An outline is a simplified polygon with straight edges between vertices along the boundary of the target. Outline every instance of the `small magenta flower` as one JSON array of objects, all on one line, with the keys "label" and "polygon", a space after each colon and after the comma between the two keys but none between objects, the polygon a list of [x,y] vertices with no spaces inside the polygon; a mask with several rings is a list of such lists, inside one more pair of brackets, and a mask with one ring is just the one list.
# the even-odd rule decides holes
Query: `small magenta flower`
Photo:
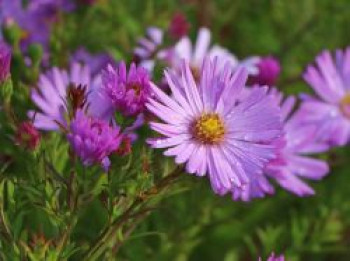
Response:
[{"label": "small magenta flower", "polygon": [[11,54],[11,50],[4,42],[0,40],[0,84],[6,81],[10,74]]},{"label": "small magenta flower", "polygon": [[232,68],[228,63],[223,71],[219,72],[216,59],[212,62],[208,58],[204,63],[200,83],[196,83],[188,62],[184,62],[179,76],[177,72],[169,71],[165,73],[172,95],[167,95],[156,86],[151,84],[154,95],[147,104],[147,108],[155,115],[160,118],[162,122],[151,122],[150,127],[165,137],[149,139],[149,144],[155,148],[165,148],[164,156],[174,156],[176,164],[185,164],[187,172],[200,176],[208,174],[214,192],[221,195],[234,191],[238,188],[242,188],[257,178],[264,175],[262,171],[265,164],[276,156],[275,148],[271,143],[281,135],[280,111],[278,107],[266,93],[266,88],[257,88],[244,100],[237,102],[240,93],[246,84],[247,76],[247,71],[243,67],[233,73]]},{"label": "small magenta flower", "polygon": [[123,138],[120,132],[120,128],[117,126],[112,126],[105,121],[87,116],[85,114],[82,110],[78,110],[74,118],[70,123],[69,132],[67,138],[74,152],[82,161],[85,166],[89,166],[93,164],[101,164],[105,171],[109,171],[110,163],[108,156],[117,150]]},{"label": "small magenta flower", "polygon": [[102,74],[102,89],[116,110],[120,111],[125,116],[136,116],[144,111],[146,102],[151,92],[149,75],[147,70],[141,67],[137,67],[133,62],[128,71],[125,63],[121,62],[116,69],[115,67],[109,65],[106,70]]},{"label": "small magenta flower", "polygon": [[252,84],[257,84],[263,86],[267,85],[268,86],[273,86],[275,85],[281,70],[279,61],[275,58],[271,56],[261,58],[260,59],[257,65],[258,69],[258,73],[257,74],[252,76],[251,80]]},{"label": "small magenta flower", "polygon": [[327,142],[331,145],[341,146],[347,144],[350,140],[350,64],[350,46],[345,51],[337,50],[335,54],[335,61],[333,60],[330,51],[323,51],[316,59],[316,66],[309,65],[304,75],[304,79],[312,88],[316,92],[317,97],[304,95],[304,101],[301,107],[304,117],[304,122],[310,124],[316,125],[318,129],[317,136],[321,141]]},{"label": "small magenta flower", "polygon": [[15,143],[20,146],[22,146],[31,150],[35,150],[39,144],[41,139],[41,135],[38,131],[30,121],[25,121],[27,122],[23,122],[18,126],[15,137]]},{"label": "small magenta flower", "polygon": [[169,30],[168,28],[170,36],[174,38],[174,39],[178,39],[187,35],[190,27],[190,25],[186,18],[186,16],[182,13],[179,12],[175,13],[170,23]]}]

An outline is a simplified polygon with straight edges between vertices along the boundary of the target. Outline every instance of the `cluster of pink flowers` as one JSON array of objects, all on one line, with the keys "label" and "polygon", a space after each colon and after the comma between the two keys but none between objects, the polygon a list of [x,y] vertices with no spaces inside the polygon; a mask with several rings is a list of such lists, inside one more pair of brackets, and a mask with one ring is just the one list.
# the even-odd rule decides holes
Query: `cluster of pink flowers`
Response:
[{"label": "cluster of pink flowers", "polygon": [[[350,95],[348,91],[350,73],[346,69],[350,61],[350,51],[337,51],[335,64],[329,52],[324,52],[316,59],[318,68],[309,65],[304,77],[319,96],[302,95],[297,107],[297,97],[292,96],[284,97],[277,89],[280,70],[279,62],[271,56],[266,58],[255,56],[240,60],[226,49],[217,45],[210,46],[211,33],[207,28],[200,28],[195,45],[185,34],[172,46],[162,46],[164,32],[157,28],[150,28],[147,32],[147,37],[140,40],[135,50],[136,64],[132,63],[129,69],[123,61],[116,66],[110,64],[98,73],[92,73],[89,65],[81,65],[73,60],[70,72],[54,68],[41,76],[37,89],[32,90],[32,99],[42,112],[30,111],[29,116],[33,121],[36,128],[47,130],[62,130],[68,133],[69,140],[77,154],[85,164],[101,163],[107,170],[109,166],[108,155],[117,151],[121,140],[128,140],[129,148],[137,138],[136,130],[145,123],[145,113],[149,112],[156,116],[147,124],[162,137],[149,138],[148,143],[151,147],[165,149],[164,155],[174,157],[177,164],[185,164],[187,172],[200,177],[207,176],[214,192],[220,195],[231,194],[233,199],[247,201],[273,194],[275,190],[271,180],[298,196],[307,196],[316,193],[304,180],[320,180],[330,172],[327,162],[318,158],[317,154],[325,152],[333,146],[346,144],[350,138]],[[164,78],[157,85],[152,79],[153,67],[158,62],[166,63],[168,67],[164,72]],[[102,139],[102,133],[111,133],[117,142],[110,146],[97,142],[91,154],[91,141]],[[94,133],[93,138],[85,133]],[[172,29],[181,32],[180,28]]]}]

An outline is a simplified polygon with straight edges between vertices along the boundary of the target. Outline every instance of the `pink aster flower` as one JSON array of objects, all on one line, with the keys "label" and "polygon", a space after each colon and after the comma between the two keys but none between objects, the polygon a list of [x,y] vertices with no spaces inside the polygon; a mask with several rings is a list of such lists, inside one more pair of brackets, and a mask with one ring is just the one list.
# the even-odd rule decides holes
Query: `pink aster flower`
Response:
[{"label": "pink aster flower", "polygon": [[316,93],[318,97],[307,97],[302,105],[302,109],[304,113],[304,122],[317,125],[318,129],[317,136],[322,141],[328,142],[332,145],[344,145],[349,142],[350,138],[350,51],[350,46],[345,51],[339,50],[336,51],[335,60],[333,60],[330,51],[323,51],[316,59],[316,66],[309,65],[304,75],[304,79],[306,80]]},{"label": "pink aster flower", "polygon": [[101,164],[105,171],[108,171],[110,164],[109,155],[117,150],[123,138],[123,137],[120,133],[120,128],[116,126],[111,126],[105,121],[87,116],[85,114],[82,110],[78,110],[70,124],[69,131],[67,138],[73,150],[81,159],[84,165],[88,166],[94,164]]},{"label": "pink aster flower", "polygon": [[[93,90],[94,86],[98,86],[99,78],[92,79],[89,67],[81,65],[77,63],[73,63],[69,72],[61,69],[55,68],[40,76],[37,88],[33,89],[31,95],[32,100],[41,112],[31,111],[28,113],[29,117],[34,120],[34,126],[39,129],[46,130],[58,130],[63,126],[67,126],[67,116],[70,112],[71,109],[86,108],[89,103],[87,95]],[[97,106],[98,101],[94,100],[94,108],[100,107],[102,111],[103,103]],[[97,111],[93,111],[89,110],[94,116],[94,113],[98,114]]]},{"label": "pink aster flower", "polygon": [[[207,59],[204,63],[200,83],[195,82],[189,63],[183,62],[180,76],[174,71],[164,72],[172,93],[170,97],[153,84],[151,85],[155,96],[149,99],[147,107],[150,111],[160,118],[162,122],[150,122],[151,128],[165,137],[150,139],[149,143],[153,148],[165,148],[164,156],[174,156],[177,164],[186,164],[186,170],[198,176],[204,176],[208,174],[213,189],[215,193],[222,195],[248,184],[257,178],[263,175],[262,171],[265,164],[276,156],[275,148],[271,143],[281,135],[280,112],[278,106],[274,103],[272,98],[266,94],[267,88],[255,89],[246,99],[238,103],[237,99],[247,80],[247,72],[242,67],[234,73],[228,63],[223,71],[218,71],[218,61]],[[229,97],[231,102],[227,103]]]},{"label": "pink aster flower", "polygon": [[325,161],[309,156],[311,155],[326,151],[328,147],[326,144],[318,142],[315,138],[317,127],[313,125],[301,124],[300,115],[298,111],[291,115],[295,102],[294,97],[288,97],[281,105],[282,116],[284,121],[284,128],[285,134],[284,139],[280,141],[280,147],[277,159],[270,162],[265,169],[266,173],[284,188],[289,191],[299,196],[306,196],[314,194],[314,190],[302,180],[304,179],[319,180],[329,173],[329,169],[328,165]]},{"label": "pink aster flower", "polygon": [[304,179],[320,180],[329,172],[329,168],[326,162],[315,158],[311,157],[312,154],[323,152],[328,149],[328,145],[317,142],[315,136],[317,129],[315,125],[301,124],[300,115],[298,111],[292,114],[296,100],[292,95],[282,102],[283,98],[282,94],[272,89],[269,94],[274,97],[276,103],[281,104],[282,119],[284,123],[284,135],[274,142],[278,150],[278,156],[266,165],[264,171],[266,175],[259,178],[250,183],[245,190],[236,190],[235,199],[249,200],[253,198],[259,198],[263,197],[267,194],[274,194],[274,188],[270,183],[269,179],[273,179],[283,188],[299,196],[306,196],[313,195],[314,191],[309,185],[304,182]]},{"label": "pink aster flower", "polygon": [[236,69],[239,65],[245,67],[249,74],[256,74],[258,71],[257,64],[260,58],[256,57],[252,57],[242,61],[240,61],[231,53],[226,49],[220,46],[216,45],[210,46],[211,40],[211,33],[209,29],[205,28],[201,28],[198,33],[197,39],[194,46],[188,36],[183,37],[174,47],[174,52],[171,57],[171,67],[176,70],[181,71],[181,65],[183,59],[189,62],[191,69],[196,80],[198,80],[203,63],[205,57],[213,58],[218,57],[218,64],[219,70],[223,68],[226,63],[229,63],[232,67]]},{"label": "pink aster flower", "polygon": [[146,101],[150,94],[150,81],[148,71],[141,67],[137,67],[133,62],[128,71],[125,63],[121,61],[116,70],[111,64],[107,68],[102,74],[102,90],[114,108],[119,111],[125,116],[136,116],[144,111]]}]

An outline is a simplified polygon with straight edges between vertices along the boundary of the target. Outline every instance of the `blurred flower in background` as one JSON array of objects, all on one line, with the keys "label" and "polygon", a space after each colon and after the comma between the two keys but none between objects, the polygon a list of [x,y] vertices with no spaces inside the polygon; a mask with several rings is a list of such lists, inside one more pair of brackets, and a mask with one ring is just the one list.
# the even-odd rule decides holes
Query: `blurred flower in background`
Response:
[{"label": "blurred flower in background", "polygon": [[261,57],[258,62],[257,65],[258,70],[257,74],[252,75],[250,81],[252,85],[257,84],[262,86],[266,85],[269,86],[275,86],[276,83],[281,70],[279,61],[275,58],[271,56],[267,56],[269,57]]},{"label": "blurred flower in background", "polygon": [[164,33],[162,29],[155,27],[149,27],[146,32],[146,36],[138,40],[137,46],[134,50],[134,59],[137,64],[145,68],[150,72],[152,72],[155,65],[156,60],[164,58],[164,53],[160,52],[159,48],[163,42]]},{"label": "blurred flower in background", "polygon": [[109,64],[114,65],[115,65],[115,62],[113,58],[109,55],[105,53],[102,53],[92,54],[83,47],[80,47],[74,52],[70,58],[70,63],[78,62],[88,66],[90,68],[92,75],[96,75]]},{"label": "blurred flower in background", "polygon": [[41,136],[37,129],[34,126],[31,121],[26,121],[21,123],[20,123],[17,129],[15,137],[15,143],[20,146],[22,146],[31,150],[35,150],[39,144],[40,142]]},{"label": "blurred flower in background", "polygon": [[301,96],[306,100],[302,104],[301,109],[304,113],[304,123],[315,124],[318,128],[317,136],[321,141],[328,142],[332,145],[344,145],[350,141],[350,57],[350,48],[348,47],[345,51],[339,50],[336,52],[335,61],[333,61],[330,51],[325,51],[316,57],[316,63],[317,67],[313,65],[309,65],[304,75],[304,79],[310,85],[317,95],[317,97],[306,95]]},{"label": "blurred flower in background", "polygon": [[168,29],[169,33],[170,36],[175,39],[179,39],[179,38],[183,37],[188,34],[190,27],[190,25],[186,17],[183,13],[179,12],[177,12],[173,16]]}]

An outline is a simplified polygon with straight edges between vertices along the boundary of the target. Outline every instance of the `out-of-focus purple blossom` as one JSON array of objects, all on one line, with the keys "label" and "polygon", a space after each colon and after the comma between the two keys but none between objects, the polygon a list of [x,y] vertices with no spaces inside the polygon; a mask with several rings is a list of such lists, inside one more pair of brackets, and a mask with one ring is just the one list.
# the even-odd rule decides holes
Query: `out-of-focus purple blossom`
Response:
[{"label": "out-of-focus purple blossom", "polygon": [[169,31],[170,36],[174,38],[174,39],[178,39],[187,35],[190,27],[190,25],[186,18],[186,17],[183,13],[177,12],[179,13],[175,13],[170,23],[168,31]]},{"label": "out-of-focus purple blossom", "polygon": [[154,27],[149,27],[146,32],[146,36],[138,40],[137,46],[134,50],[134,58],[137,63],[141,66],[145,68],[150,72],[152,72],[155,64],[155,59],[163,59],[165,55],[164,52],[160,52],[159,48],[163,41],[163,37],[164,33],[160,28]]},{"label": "out-of-focus purple blossom", "polygon": [[4,82],[9,76],[10,74],[11,56],[11,51],[10,47],[6,45],[7,44],[0,40],[0,84]]},{"label": "out-of-focus purple blossom", "polygon": [[331,145],[336,145],[341,146],[347,144],[350,140],[350,53],[350,46],[345,51],[337,50],[335,54],[335,62],[332,58],[330,51],[323,51],[316,59],[316,66],[310,64],[304,74],[304,79],[312,88],[316,93],[318,97],[303,95],[304,101],[301,107],[304,116],[303,121],[307,124],[312,124],[317,126],[317,136],[319,140],[327,142]]},{"label": "out-of-focus purple blossom", "polygon": [[71,63],[76,62],[78,62],[88,66],[90,68],[91,72],[93,75],[97,75],[104,68],[109,64],[110,64],[114,65],[115,63],[114,59],[110,56],[109,55],[104,53],[92,54],[89,52],[83,47],[82,47],[75,51],[71,57]]},{"label": "out-of-focus purple blossom", "polygon": [[[161,119],[164,123],[154,122],[150,123],[151,128],[165,137],[147,140],[153,148],[165,148],[164,156],[174,156],[177,164],[186,164],[186,171],[202,177],[208,174],[214,192],[221,195],[231,192],[234,194],[236,189],[242,189],[255,180],[264,176],[263,168],[268,161],[276,157],[276,147],[270,144],[281,135],[280,111],[272,97],[267,95],[267,88],[255,88],[246,99],[237,103],[240,93],[245,86],[248,74],[244,68],[239,68],[234,74],[232,67],[228,64],[220,72],[217,65],[220,61],[207,59],[204,63],[201,76],[203,80],[196,83],[188,62],[183,62],[180,76],[178,72],[170,71],[165,73],[172,95],[168,95],[151,83],[154,97],[149,99],[147,107],[152,113]],[[231,102],[228,104],[228,96]]]},{"label": "out-of-focus purple blossom", "polygon": [[[84,96],[94,92],[95,86],[99,86],[100,79],[99,77],[93,78],[90,71],[89,67],[80,65],[79,63],[73,63],[69,72],[55,68],[40,76],[37,88],[32,90],[31,97],[36,106],[40,109],[40,112],[32,111],[28,113],[29,117],[34,121],[34,126],[39,129],[46,130],[58,130],[62,127],[67,127],[67,119],[71,109],[80,109],[78,108],[72,108],[72,103],[83,105],[82,99],[88,99],[84,102],[84,106],[90,104],[90,96],[86,97]],[[100,101],[98,99],[94,99],[95,107],[93,108],[103,107],[103,104],[96,104]],[[95,115],[95,112],[91,110],[89,106],[88,106],[83,109],[89,109],[90,115]]]},{"label": "out-of-focus purple blossom", "polygon": [[25,50],[31,43],[39,43],[43,45],[46,50],[47,48],[52,24],[57,21],[58,14],[60,10],[71,11],[74,7],[72,1],[68,0],[38,0],[28,1],[28,4],[24,6],[21,0],[2,0],[0,3],[0,25],[8,21],[15,21],[23,31],[22,38],[20,43],[22,48]]},{"label": "out-of-focus purple blossom", "polygon": [[273,86],[275,85],[277,80],[280,73],[280,65],[279,61],[275,58],[271,56],[267,56],[269,57],[264,57],[260,59],[259,63],[257,64],[258,68],[258,72],[256,75],[252,75],[251,80],[252,85],[257,84],[263,86],[267,85],[268,86]]},{"label": "out-of-focus purple blossom", "polygon": [[17,129],[15,139],[15,143],[20,146],[22,146],[31,150],[35,150],[39,144],[40,142],[41,136],[37,129],[34,126],[30,121],[25,121],[27,122],[22,122]]},{"label": "out-of-focus purple blossom", "polygon": [[259,61],[259,57],[250,57],[244,60],[240,61],[231,53],[226,49],[220,46],[216,45],[210,46],[211,38],[211,33],[209,29],[205,28],[200,28],[197,38],[196,42],[193,46],[189,37],[186,36],[180,39],[178,43],[175,45],[174,50],[171,57],[171,67],[179,72],[181,65],[183,59],[189,62],[193,75],[198,82],[204,59],[206,57],[212,58],[218,57],[218,63],[219,71],[223,69],[225,64],[229,63],[232,68],[236,69],[240,66],[244,67],[248,72],[250,74],[255,74],[259,71],[257,65]]},{"label": "out-of-focus purple blossom", "polygon": [[[285,259],[284,255],[276,256],[275,255],[273,252],[268,258],[267,261],[285,261]],[[260,259],[259,257],[259,261],[262,261],[261,257]]]},{"label": "out-of-focus purple blossom", "polygon": [[120,128],[116,126],[112,126],[105,121],[87,116],[85,114],[82,110],[78,110],[73,119],[70,123],[69,132],[67,136],[69,142],[75,154],[79,156],[85,166],[89,166],[93,164],[101,164],[105,171],[108,171],[110,164],[109,155],[117,150],[121,142],[123,137],[120,132]]},{"label": "out-of-focus purple blossom", "polygon": [[269,93],[274,97],[276,103],[281,105],[282,119],[284,123],[284,135],[279,139],[275,140],[274,144],[277,149],[277,157],[269,162],[265,167],[264,171],[266,176],[255,180],[243,191],[236,190],[236,199],[249,200],[253,198],[259,198],[263,197],[267,194],[274,194],[274,187],[269,182],[268,178],[274,179],[281,187],[299,196],[308,196],[314,194],[314,190],[302,180],[304,179],[319,180],[323,178],[329,171],[328,165],[325,161],[310,157],[310,154],[314,154],[326,151],[330,147],[326,144],[320,143],[314,138],[317,130],[315,125],[302,124],[300,112],[291,113],[296,102],[295,97],[291,96],[286,99],[282,102],[283,98],[282,94],[273,89]]},{"label": "out-of-focus purple blossom", "polygon": [[150,81],[148,71],[141,67],[137,67],[133,62],[128,71],[125,63],[121,61],[117,68],[110,65],[107,68],[102,74],[102,83],[103,85],[102,90],[109,99],[114,108],[119,111],[125,116],[136,116],[144,111],[145,107],[145,104],[151,93],[150,88]]}]

